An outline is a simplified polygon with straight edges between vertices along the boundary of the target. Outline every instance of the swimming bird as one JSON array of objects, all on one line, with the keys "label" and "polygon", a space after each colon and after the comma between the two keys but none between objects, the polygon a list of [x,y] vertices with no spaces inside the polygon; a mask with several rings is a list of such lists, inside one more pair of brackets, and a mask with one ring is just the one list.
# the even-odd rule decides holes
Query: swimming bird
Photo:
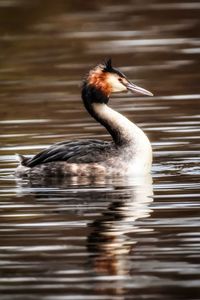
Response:
[{"label": "swimming bird", "polygon": [[152,161],[152,150],[150,142],[145,133],[135,124],[118,112],[112,109],[108,106],[109,98],[112,93],[116,93],[130,91],[134,93],[152,96],[152,93],[134,84],[120,71],[112,66],[111,58],[104,63],[98,65],[90,70],[83,82],[82,89],[82,98],[84,106],[90,115],[98,122],[105,127],[112,138],[112,141],[106,141],[93,139],[89,139],[59,142],[42,151],[31,158],[19,155],[20,164],[16,170],[16,176],[67,176],[126,175],[131,175],[144,174],[150,172]]}]

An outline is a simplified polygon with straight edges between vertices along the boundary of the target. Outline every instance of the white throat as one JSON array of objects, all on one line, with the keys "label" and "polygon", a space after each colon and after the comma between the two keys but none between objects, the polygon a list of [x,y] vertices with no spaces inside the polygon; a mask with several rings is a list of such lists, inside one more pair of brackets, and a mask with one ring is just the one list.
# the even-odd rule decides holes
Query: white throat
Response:
[{"label": "white throat", "polygon": [[127,118],[118,112],[114,110],[105,104],[95,103],[92,104],[94,110],[98,115],[101,119],[106,120],[110,127],[115,128],[118,130],[123,138],[131,143],[132,142],[134,143],[140,140],[141,138],[149,141],[147,137],[141,129]]},{"label": "white throat", "polygon": [[93,103],[92,105],[94,110],[99,117],[105,121],[111,127],[116,129],[119,133],[123,140],[127,142],[127,146],[133,154],[133,160],[139,162],[143,162],[147,164],[151,165],[152,159],[152,150],[150,142],[148,138],[144,132],[140,128],[125,117],[111,108],[105,104]]}]

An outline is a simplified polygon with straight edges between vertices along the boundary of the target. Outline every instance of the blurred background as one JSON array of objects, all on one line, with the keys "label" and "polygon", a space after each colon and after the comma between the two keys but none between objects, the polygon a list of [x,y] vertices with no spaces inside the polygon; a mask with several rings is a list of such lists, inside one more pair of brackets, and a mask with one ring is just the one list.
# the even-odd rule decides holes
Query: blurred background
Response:
[{"label": "blurred background", "polygon": [[[80,90],[79,86],[84,75],[88,69],[108,57],[112,57],[114,65],[121,68],[130,78],[154,92],[155,96],[186,94],[194,94],[199,92],[199,66],[198,62],[199,56],[199,2],[175,1],[139,1],[127,0],[123,2],[119,1],[90,1],[66,0],[50,1],[0,0],[0,23],[1,47],[0,60],[1,68],[0,72],[1,88],[0,100],[1,106],[1,119],[7,118],[18,119],[55,117],[54,102],[63,101],[62,109],[66,109],[68,102],[74,103],[73,108],[82,110],[81,103],[77,102],[80,97]],[[30,106],[34,102],[34,109]]]},{"label": "blurred background", "polygon": [[[199,70],[200,48],[200,1],[191,0],[109,0],[105,1],[59,0],[0,0],[0,168],[1,206],[0,241],[1,275],[0,282],[1,300],[32,300],[95,299],[102,300],[141,299],[194,300],[199,299],[199,208],[200,98]],[[82,79],[90,68],[110,57],[115,67],[119,67],[133,82],[153,92],[155,97],[136,97],[126,94],[116,95],[110,102],[111,106],[138,124],[147,134],[152,142],[154,157],[152,176],[154,181],[141,184],[113,180],[98,182],[85,180],[59,183],[17,181],[11,175],[17,165],[15,153],[31,155],[55,142],[76,138],[95,137],[109,139],[107,132],[94,121],[83,108],[80,93]]]}]

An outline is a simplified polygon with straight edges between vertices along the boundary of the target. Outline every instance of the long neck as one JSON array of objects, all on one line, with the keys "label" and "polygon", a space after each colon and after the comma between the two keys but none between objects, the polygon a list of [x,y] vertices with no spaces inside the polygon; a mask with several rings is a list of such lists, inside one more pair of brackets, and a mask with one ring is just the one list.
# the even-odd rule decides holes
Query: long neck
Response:
[{"label": "long neck", "polygon": [[93,88],[89,90],[88,86],[84,86],[82,92],[82,96],[84,104],[87,110],[94,119],[95,119],[105,127],[112,137],[115,144],[119,146],[136,142],[139,133],[143,135],[143,132],[134,124],[125,117],[119,113],[112,109],[106,104],[109,100],[107,96],[100,91]]}]

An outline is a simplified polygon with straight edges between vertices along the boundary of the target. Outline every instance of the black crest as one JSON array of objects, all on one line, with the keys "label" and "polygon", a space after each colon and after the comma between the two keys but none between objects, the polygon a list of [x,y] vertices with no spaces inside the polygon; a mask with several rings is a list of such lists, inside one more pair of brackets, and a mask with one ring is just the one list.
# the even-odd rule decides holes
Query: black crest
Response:
[{"label": "black crest", "polygon": [[112,61],[110,57],[107,61],[105,61],[104,65],[105,63],[104,71],[107,72],[113,72],[114,71],[112,65]]},{"label": "black crest", "polygon": [[112,61],[110,57],[106,62],[105,60],[104,67],[103,71],[106,72],[115,73],[119,75],[121,77],[126,78],[126,76],[121,72],[117,69],[112,67]]}]

